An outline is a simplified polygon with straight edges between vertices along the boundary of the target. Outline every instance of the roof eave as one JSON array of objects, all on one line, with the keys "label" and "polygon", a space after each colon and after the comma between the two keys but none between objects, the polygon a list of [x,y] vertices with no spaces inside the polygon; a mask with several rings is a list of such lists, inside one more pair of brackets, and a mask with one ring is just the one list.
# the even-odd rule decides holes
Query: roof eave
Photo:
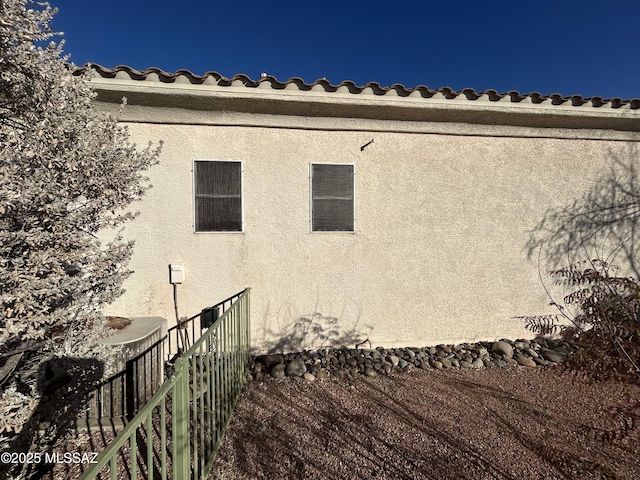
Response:
[{"label": "roof eave", "polygon": [[123,97],[127,97],[129,104],[139,106],[173,108],[201,111],[230,111],[244,113],[312,117],[325,117],[420,122],[449,122],[490,125],[504,125],[541,128],[603,129],[633,132],[640,132],[640,110],[633,109],[628,105],[618,108],[573,106],[533,103],[529,98],[518,102],[506,101],[491,101],[480,97],[476,100],[413,96],[381,96],[364,92],[358,94],[291,89],[281,89],[208,85],[170,84],[147,81],[94,78],[90,82],[97,93],[99,102],[120,103]]}]

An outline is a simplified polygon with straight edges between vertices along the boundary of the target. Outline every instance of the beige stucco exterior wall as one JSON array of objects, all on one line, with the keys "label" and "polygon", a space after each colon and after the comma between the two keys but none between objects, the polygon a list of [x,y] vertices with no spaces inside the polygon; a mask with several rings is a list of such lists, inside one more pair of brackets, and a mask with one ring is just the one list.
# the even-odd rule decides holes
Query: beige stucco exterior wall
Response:
[{"label": "beige stucco exterior wall", "polygon": [[[309,127],[303,118],[299,127],[171,124],[136,122],[129,125],[132,136],[140,145],[159,138],[165,140],[161,163],[149,172],[154,186],[138,206],[140,216],[124,233],[137,241],[131,267],[135,272],[125,284],[127,293],[106,312],[132,316],[158,315],[173,319],[172,288],[168,280],[168,263],[185,262],[187,279],[178,289],[180,315],[189,316],[247,286],[252,287],[251,300],[252,339],[257,348],[268,348],[281,336],[293,336],[311,325],[299,319],[308,318],[318,330],[306,333],[304,347],[318,346],[340,337],[359,340],[369,339],[374,346],[422,345],[529,336],[514,315],[553,313],[541,285],[536,260],[526,258],[525,246],[529,233],[548,208],[564,204],[581,193],[614,155],[625,155],[629,142],[478,134],[468,135],[472,127],[450,125],[446,134],[338,128],[334,130]],[[192,161],[196,159],[243,161],[245,228],[243,233],[193,233]],[[311,233],[309,227],[309,164],[316,162],[354,163],[356,174],[356,233]],[[362,151],[360,147],[374,138],[374,142]]]}]

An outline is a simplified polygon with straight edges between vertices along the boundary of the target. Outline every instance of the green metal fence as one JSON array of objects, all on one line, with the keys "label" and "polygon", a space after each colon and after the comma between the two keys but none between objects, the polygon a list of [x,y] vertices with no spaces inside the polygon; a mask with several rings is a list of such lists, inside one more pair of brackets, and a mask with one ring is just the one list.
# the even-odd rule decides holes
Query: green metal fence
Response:
[{"label": "green metal fence", "polygon": [[128,478],[167,479],[202,479],[207,476],[240,393],[246,376],[250,359],[249,288],[238,295],[235,301],[200,337],[185,353],[176,360],[174,373],[125,427],[82,475],[81,480],[107,476],[112,479]]}]

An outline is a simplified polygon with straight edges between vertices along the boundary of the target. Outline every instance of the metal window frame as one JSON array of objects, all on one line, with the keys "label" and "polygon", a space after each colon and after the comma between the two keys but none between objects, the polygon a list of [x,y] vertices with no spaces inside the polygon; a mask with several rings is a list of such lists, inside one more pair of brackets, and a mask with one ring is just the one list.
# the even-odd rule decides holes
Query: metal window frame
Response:
[{"label": "metal window frame", "polygon": [[[198,234],[243,234],[245,231],[245,207],[244,202],[245,198],[244,189],[244,160],[220,159],[210,159],[194,158],[192,161],[191,178],[192,176],[192,217],[193,221],[192,226],[193,233]],[[235,163],[240,163],[240,191],[241,213],[241,230],[236,231],[226,230],[196,230],[196,189],[195,166],[195,162],[212,162]]]},{"label": "metal window frame", "polygon": [[[315,234],[356,234],[356,225],[357,221],[356,214],[356,164],[352,162],[310,162],[308,166],[309,196],[309,232]],[[313,165],[334,165],[353,166],[353,230],[313,230],[313,196],[312,177]]]}]

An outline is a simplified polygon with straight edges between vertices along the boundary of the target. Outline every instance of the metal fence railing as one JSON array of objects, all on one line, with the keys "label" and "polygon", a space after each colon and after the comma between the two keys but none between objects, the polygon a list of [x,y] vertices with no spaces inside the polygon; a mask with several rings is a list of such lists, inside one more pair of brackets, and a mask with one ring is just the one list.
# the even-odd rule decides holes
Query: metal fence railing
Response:
[{"label": "metal fence railing", "polygon": [[213,322],[223,314],[245,291],[241,291],[222,301],[211,307],[206,308],[191,317],[180,320],[179,324],[168,329],[167,334],[167,353],[171,358],[179,355],[182,351],[186,350],[182,344],[180,329],[186,340],[187,346],[191,345],[200,338],[205,329],[211,326]]},{"label": "metal fence railing", "polygon": [[[186,352],[176,359],[173,374],[127,424],[80,478],[84,480],[93,479],[104,473],[114,480],[122,478],[204,479],[208,474],[245,380],[250,360],[249,288],[232,297],[233,301],[226,307],[215,306],[221,314],[199,337]],[[201,314],[207,321],[213,318],[206,308]]]},{"label": "metal fence railing", "polygon": [[160,328],[144,338],[135,342],[134,349],[129,345],[115,356],[116,374],[101,382],[98,387],[87,395],[87,407],[78,418],[85,420],[90,424],[98,420],[126,419],[132,417],[160,387],[164,381],[164,368],[167,337]]}]

